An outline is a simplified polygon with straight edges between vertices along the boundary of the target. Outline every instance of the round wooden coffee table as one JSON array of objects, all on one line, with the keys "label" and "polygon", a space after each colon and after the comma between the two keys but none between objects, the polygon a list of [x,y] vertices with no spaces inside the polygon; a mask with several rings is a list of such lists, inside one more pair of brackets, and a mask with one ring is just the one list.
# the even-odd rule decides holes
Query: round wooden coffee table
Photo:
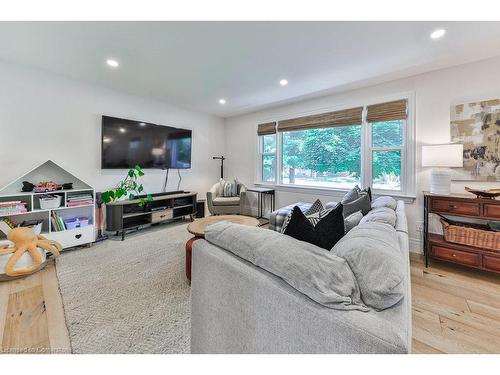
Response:
[{"label": "round wooden coffee table", "polygon": [[242,215],[220,215],[216,216],[211,216],[200,219],[197,219],[189,224],[187,228],[188,232],[196,236],[187,241],[186,246],[186,275],[189,281],[191,278],[191,269],[192,247],[193,242],[198,239],[204,238],[206,227],[212,224],[223,221],[227,221],[238,224],[252,226],[256,227],[259,226],[259,220],[253,217],[246,216]]}]

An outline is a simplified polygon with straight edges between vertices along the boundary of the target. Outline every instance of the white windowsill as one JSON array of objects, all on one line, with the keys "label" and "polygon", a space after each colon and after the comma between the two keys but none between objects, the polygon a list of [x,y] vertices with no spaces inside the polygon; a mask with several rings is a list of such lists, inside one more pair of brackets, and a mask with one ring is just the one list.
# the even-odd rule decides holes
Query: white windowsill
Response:
[{"label": "white windowsill", "polygon": [[[279,184],[274,184],[262,182],[254,182],[254,185],[262,187],[271,188],[275,189],[277,191],[292,192],[306,194],[311,194],[316,193],[322,195],[329,195],[333,197],[341,197],[350,190],[349,189],[333,188],[320,187],[308,186],[303,186]],[[390,196],[396,199],[401,200],[408,204],[414,203],[416,199],[416,196],[412,195],[403,194],[399,192],[384,191],[372,189],[372,194],[375,196]]]}]

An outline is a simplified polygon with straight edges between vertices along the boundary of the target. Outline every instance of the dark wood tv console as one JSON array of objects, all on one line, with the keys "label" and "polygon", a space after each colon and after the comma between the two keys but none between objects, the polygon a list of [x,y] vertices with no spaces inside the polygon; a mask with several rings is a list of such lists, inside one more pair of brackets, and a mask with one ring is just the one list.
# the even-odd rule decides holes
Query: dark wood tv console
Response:
[{"label": "dark wood tv console", "polygon": [[438,195],[424,192],[424,246],[425,264],[427,268],[429,258],[432,258],[482,270],[486,270],[492,272],[500,273],[500,252],[492,250],[454,243],[445,241],[442,234],[429,233],[429,214],[436,214],[443,217],[450,216],[460,217],[464,219],[472,219],[485,221],[496,220],[500,220],[500,200],[494,199],[475,198],[473,195],[469,194]]},{"label": "dark wood tv console", "polygon": [[124,241],[126,231],[139,228],[146,225],[156,224],[169,221],[187,216],[192,220],[197,211],[197,192],[175,192],[173,193],[162,193],[153,195],[153,201],[148,203],[141,207],[139,204],[139,199],[118,201],[110,203],[106,205],[106,231],[120,233]]}]

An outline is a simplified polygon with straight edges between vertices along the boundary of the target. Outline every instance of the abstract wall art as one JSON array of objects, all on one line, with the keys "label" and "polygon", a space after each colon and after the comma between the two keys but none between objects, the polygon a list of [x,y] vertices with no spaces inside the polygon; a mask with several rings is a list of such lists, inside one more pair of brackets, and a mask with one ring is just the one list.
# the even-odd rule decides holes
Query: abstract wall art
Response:
[{"label": "abstract wall art", "polygon": [[500,181],[500,99],[495,99],[456,105],[451,105],[450,111],[451,143],[462,143],[464,146],[464,167],[463,172],[459,175],[465,180]]}]

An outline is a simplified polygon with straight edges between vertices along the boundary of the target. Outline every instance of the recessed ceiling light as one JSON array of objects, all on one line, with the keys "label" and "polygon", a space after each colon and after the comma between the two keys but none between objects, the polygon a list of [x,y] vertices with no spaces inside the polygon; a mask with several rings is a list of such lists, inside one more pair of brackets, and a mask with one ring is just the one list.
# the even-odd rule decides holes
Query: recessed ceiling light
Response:
[{"label": "recessed ceiling light", "polygon": [[111,141],[111,139],[106,137],[104,137],[103,140],[104,143],[110,143]]},{"label": "recessed ceiling light", "polygon": [[113,68],[117,68],[119,65],[118,61],[117,61],[113,59],[107,59],[106,61],[107,65]]},{"label": "recessed ceiling light", "polygon": [[121,127],[120,129],[119,127],[119,131],[122,133],[125,133],[126,132],[125,128]]},{"label": "recessed ceiling light", "polygon": [[223,105],[226,104],[226,100],[224,99],[219,99],[219,103]]},{"label": "recessed ceiling light", "polygon": [[138,124],[141,126],[146,126],[146,123],[142,122]]},{"label": "recessed ceiling light", "polygon": [[284,79],[281,79],[279,82],[281,86],[286,86],[288,84],[288,80]]},{"label": "recessed ceiling light", "polygon": [[446,30],[444,29],[435,29],[430,35],[431,39],[435,39],[434,40],[442,38],[446,33]]}]

